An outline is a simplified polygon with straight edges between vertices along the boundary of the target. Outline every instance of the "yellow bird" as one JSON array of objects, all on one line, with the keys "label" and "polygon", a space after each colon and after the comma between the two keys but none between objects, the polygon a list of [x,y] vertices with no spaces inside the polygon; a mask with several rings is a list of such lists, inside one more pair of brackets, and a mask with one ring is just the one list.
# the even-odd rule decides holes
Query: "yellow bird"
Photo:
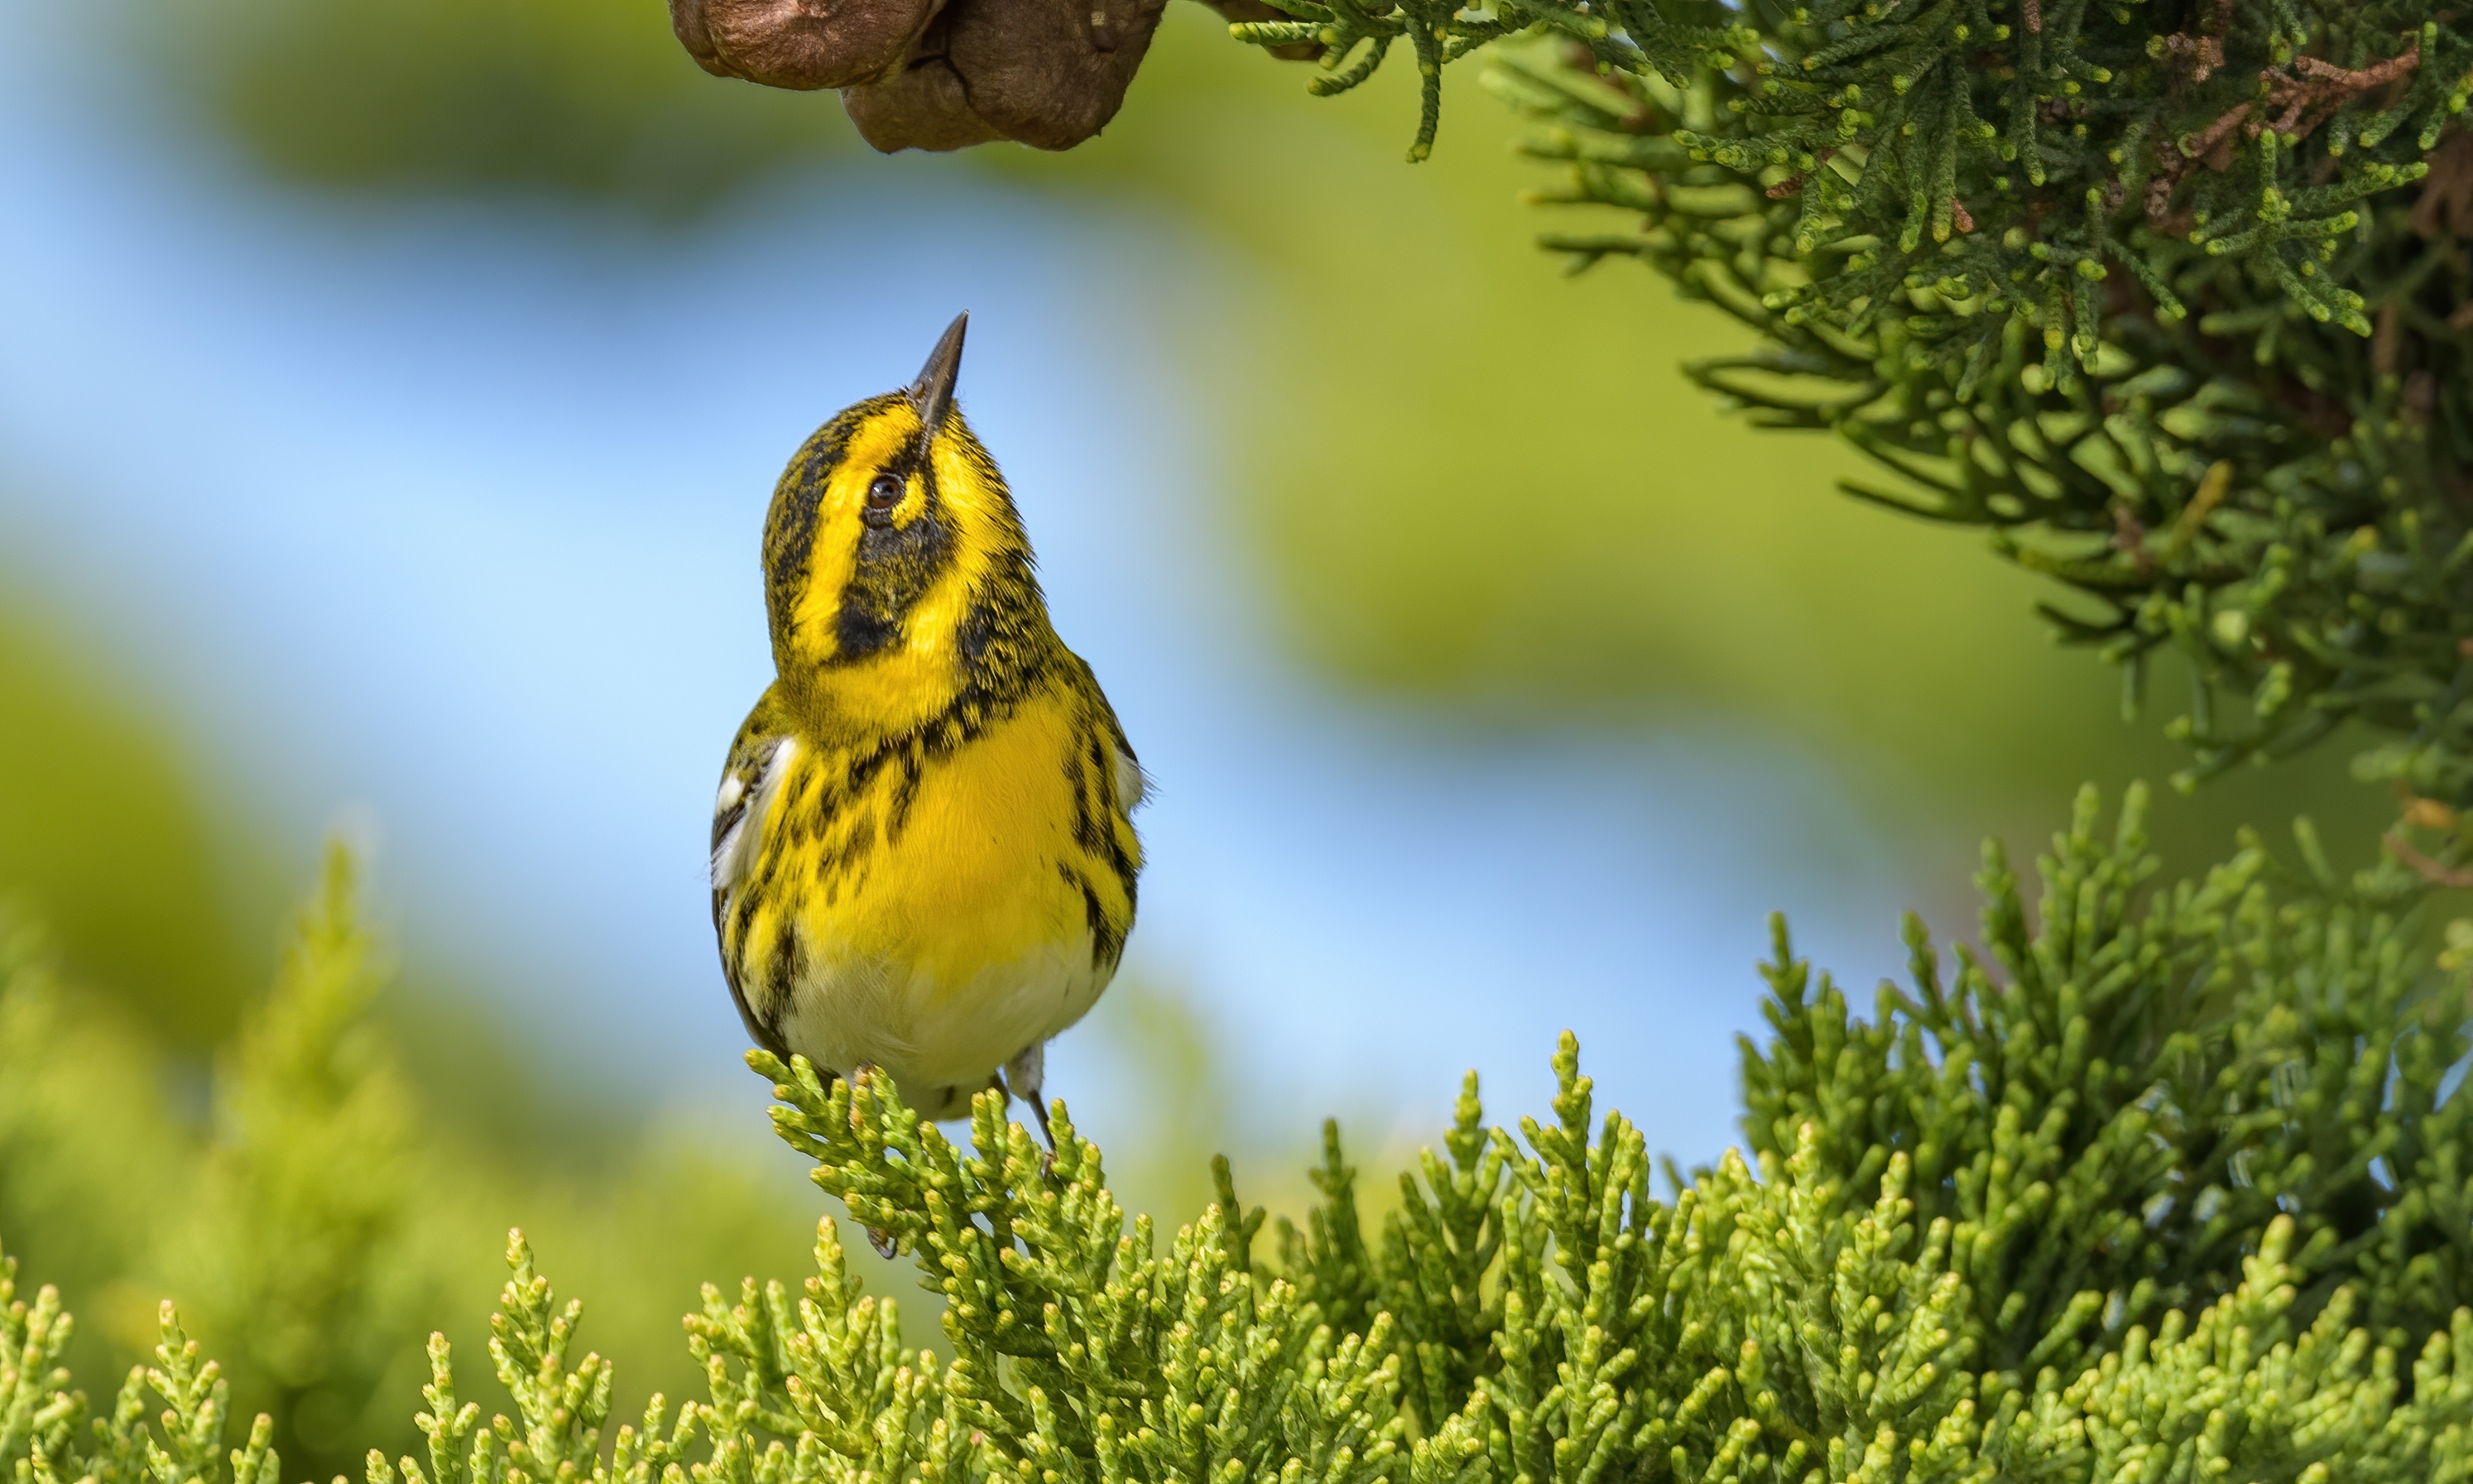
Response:
[{"label": "yellow bird", "polygon": [[906,1104],[931,1118],[956,1117],[989,1086],[1024,1098],[1044,1131],[1044,1045],[1086,1014],[1113,977],[1134,920],[1141,847],[1130,815],[1145,796],[1145,777],[1089,665],[1065,645],[1051,625],[1024,527],[997,467],[953,404],[968,315],[951,323],[913,386],[852,405],[808,438],[780,479],[766,518],[761,557],[776,676],[739,730],[721,778],[711,830],[712,910],[723,969],[749,1035],[778,1055],[804,1054],[823,1072],[889,1072]]}]

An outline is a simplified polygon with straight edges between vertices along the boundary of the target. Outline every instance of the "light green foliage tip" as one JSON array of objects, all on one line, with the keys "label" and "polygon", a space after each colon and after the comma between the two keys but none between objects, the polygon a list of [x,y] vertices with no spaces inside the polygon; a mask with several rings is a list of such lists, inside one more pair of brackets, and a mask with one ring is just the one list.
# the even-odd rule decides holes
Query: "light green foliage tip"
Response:
[{"label": "light green foliage tip", "polygon": [[[2395,872],[2341,884],[2308,864],[2289,872],[2254,840],[2200,880],[2156,888],[2134,793],[2107,836],[2090,792],[2046,859],[2033,917],[2000,852],[1987,855],[1981,952],[1959,949],[1954,976],[1912,923],[1909,984],[1883,987],[1868,1022],[1778,942],[1765,1044],[1745,1043],[1751,1153],[1653,1185],[1647,1139],[1618,1113],[1599,1115],[1571,1037],[1559,1047],[1551,1117],[1490,1128],[1470,1077],[1441,1148],[1405,1172],[1372,1235],[1336,1130],[1327,1130],[1317,1206],[1265,1256],[1224,1161],[1217,1203],[1170,1235],[1115,1203],[1096,1149],[1059,1110],[1052,1159],[983,1096],[963,1147],[900,1105],[879,1078],[832,1083],[759,1053],[779,1132],[881,1248],[908,1255],[943,1308],[944,1352],[905,1349],[891,1300],[859,1292],[828,1218],[802,1290],[749,1280],[684,1321],[706,1395],[611,1431],[612,1367],[576,1350],[581,1304],[558,1302],[518,1233],[487,1351],[510,1413],[463,1399],[447,1342],[434,1337],[419,1424],[427,1457],[369,1455],[367,1484],[1540,1484],[2266,1480],[2372,1484],[2473,1480],[2473,1132],[2446,1084],[2466,1059],[2464,969],[2419,959],[2413,896]],[[18,1299],[13,1262],[0,1262],[0,1465],[20,1484],[280,1484],[267,1418],[229,1448],[225,1381],[164,1306],[160,1346],[97,1414],[61,1366],[73,1325],[53,1289]]]},{"label": "light green foliage tip", "polygon": [[[1449,0],[1274,0],[1299,21],[1235,28],[1242,40],[1324,43],[1325,88],[1352,84],[1379,62],[1388,28],[1419,38],[1429,71],[1422,143],[1439,104],[1433,67],[1511,31],[1549,43],[1504,54],[1488,84],[1547,126],[1527,149],[1568,172],[1540,201],[1620,209],[1631,227],[1549,236],[1577,265],[1632,256],[1758,332],[1757,349],[1693,369],[1701,382],[1770,427],[1836,430],[1890,472],[1850,491],[1929,518],[1988,528],[2001,554],[2065,584],[2076,599],[2046,610],[2060,635],[2125,667],[2125,706],[2138,705],[2153,659],[2176,656],[2194,685],[2167,729],[2193,751],[2183,785],[2235,764],[2287,755],[2357,720],[2383,732],[2358,768],[2456,807],[2473,798],[2473,137],[2461,121],[2473,85],[2473,28],[2439,0],[1600,0],[1458,9]],[[2449,820],[2440,867],[2473,855]]]},{"label": "light green foliage tip", "polygon": [[[106,1306],[98,1349],[143,1355],[156,1337],[143,1295],[180,1294],[188,1325],[220,1353],[228,1370],[199,1371],[188,1339],[163,1328],[153,1387],[172,1405],[178,1393],[221,1417],[228,1391],[247,1415],[263,1410],[274,1420],[260,1450],[334,1457],[366,1441],[369,1416],[395,1414],[399,1399],[383,1397],[388,1376],[399,1374],[404,1340],[437,1313],[436,1269],[420,1250],[415,1215],[440,1202],[415,1155],[412,1095],[368,1013],[382,975],[357,907],[356,871],[348,850],[330,846],[314,891],[295,917],[272,993],[252,1008],[212,1078],[202,1130],[161,1106],[170,1068],[53,964],[43,937],[0,908],[0,1218],[9,1235],[85,1294],[117,1287],[131,1302]],[[22,1346],[58,1355],[71,1329],[36,1304],[27,1335],[0,1356],[0,1394],[42,1374]],[[113,1415],[133,1425],[138,1391],[127,1390]],[[0,1442],[18,1440],[0,1421]]]}]

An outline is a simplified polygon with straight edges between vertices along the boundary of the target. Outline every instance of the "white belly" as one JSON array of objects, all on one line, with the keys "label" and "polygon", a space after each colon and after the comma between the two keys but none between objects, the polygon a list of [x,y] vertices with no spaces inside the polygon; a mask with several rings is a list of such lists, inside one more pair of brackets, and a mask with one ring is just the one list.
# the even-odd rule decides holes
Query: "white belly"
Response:
[{"label": "white belly", "polygon": [[1015,961],[980,969],[966,982],[948,985],[901,964],[857,955],[818,955],[797,981],[781,1028],[789,1047],[822,1068],[846,1073],[868,1064],[891,1073],[905,1104],[928,1118],[950,1118],[966,1114],[971,1099],[1008,1060],[1049,1040],[1083,1017],[1113,977],[1113,966],[1093,967],[1088,934],[1066,943],[1039,948]]}]

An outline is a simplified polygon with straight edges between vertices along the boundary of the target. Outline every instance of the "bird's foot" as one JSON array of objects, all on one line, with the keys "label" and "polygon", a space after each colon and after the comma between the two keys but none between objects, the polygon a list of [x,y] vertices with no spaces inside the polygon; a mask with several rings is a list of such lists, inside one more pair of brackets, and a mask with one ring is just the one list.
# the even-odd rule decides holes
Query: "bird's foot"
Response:
[{"label": "bird's foot", "polygon": [[1051,1126],[1049,1109],[1035,1090],[1026,1099],[1037,1123],[1044,1142],[1048,1146],[1048,1166],[1052,1168],[1055,1152],[1055,1139]]},{"label": "bird's foot", "polygon": [[1048,1108],[1043,1095],[1044,1070],[1044,1042],[1024,1049],[1008,1063],[1002,1073],[1020,1097],[1028,1105],[1047,1149],[1043,1173],[1052,1173],[1056,1147]]},{"label": "bird's foot", "polygon": [[[1035,1089],[1020,1097],[1033,1112],[1044,1140],[1047,1146],[1044,1153],[1042,1175],[1052,1173],[1054,1161],[1054,1140],[1049,1129],[1046,1112]],[[992,1075],[989,1087],[1006,1096],[1009,1102],[1017,1095],[1009,1086],[1003,1072],[999,1071]]]},{"label": "bird's foot", "polygon": [[892,1234],[880,1229],[869,1228],[866,1232],[871,1244],[879,1257],[890,1259],[898,1256],[898,1242]]}]

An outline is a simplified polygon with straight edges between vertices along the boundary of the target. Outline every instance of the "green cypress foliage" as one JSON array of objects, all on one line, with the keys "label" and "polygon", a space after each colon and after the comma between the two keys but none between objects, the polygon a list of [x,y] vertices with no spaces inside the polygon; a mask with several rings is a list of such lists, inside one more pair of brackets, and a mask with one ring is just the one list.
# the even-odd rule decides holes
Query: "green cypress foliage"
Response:
[{"label": "green cypress foliage", "polygon": [[2141,896],[2156,867],[2140,835],[2143,799],[2133,791],[2110,841],[2099,838],[2092,790],[2042,862],[2036,933],[2003,851],[1987,847],[1981,939],[1990,959],[1962,946],[1949,977],[1919,922],[1909,917],[1910,985],[1882,987],[1870,1023],[1852,1019],[1842,992],[1792,958],[1781,922],[1766,1011],[1775,1041],[1743,1047],[1747,1142],[1766,1160],[1789,1158],[1806,1128],[1857,1198],[1892,1158],[1907,1158],[1919,1220],[1948,1220],[1983,1362],[2019,1376],[2051,1362],[2070,1370],[2116,1345],[2128,1327],[2234,1288],[2270,1224],[2289,1214],[2300,1314],[2313,1316],[2344,1284],[2355,1288],[2355,1319],[2408,1355],[2473,1298],[2473,1135],[2464,1099],[2442,1096],[2468,1050],[2461,1003],[2435,993],[2412,950],[2418,925],[2387,892],[2279,891],[2275,869],[2255,840],[2200,880]]},{"label": "green cypress foliage", "polygon": [[[2398,866],[2338,882],[2304,829],[2289,868],[2253,839],[2202,878],[2159,886],[2134,792],[2108,831],[2090,792],[2044,859],[2033,911],[2000,850],[1987,850],[1981,948],[1943,958],[1912,921],[1909,982],[1882,988],[1868,1020],[1778,939],[1764,1042],[1744,1045],[1748,1153],[1656,1182],[1646,1136],[1597,1103],[1567,1036],[1550,1117],[1491,1127],[1470,1078],[1439,1151],[1422,1156],[1374,1219],[1335,1130],[1327,1130],[1315,1207],[1261,1253],[1263,1212],[1245,1209],[1223,1160],[1217,1202],[1171,1234],[1116,1205],[1098,1150],[1061,1115],[1052,1158],[988,1095],[974,1106],[967,1147],[900,1105],[880,1079],[827,1083],[806,1064],[750,1059],[776,1089],[775,1127],[880,1249],[908,1256],[942,1308],[942,1349],[905,1348],[892,1299],[860,1292],[828,1217],[806,1280],[708,1288],[685,1331],[705,1395],[611,1430],[613,1377],[515,1233],[487,1352],[509,1411],[465,1400],[446,1341],[433,1337],[418,1426],[427,1457],[369,1455],[366,1484],[1521,1484],[2270,1480],[2473,1481],[2473,1171],[2456,1074],[2466,1065],[2466,965],[2421,956],[2420,883]],[[165,1305],[159,1348],[98,1412],[62,1365],[74,1326],[53,1289],[18,1298],[13,1262],[0,1261],[0,1461],[20,1484],[281,1484],[268,1417],[231,1447],[228,1384]],[[302,940],[317,963],[354,964],[346,920],[311,914]]]},{"label": "green cypress foliage", "polygon": [[[266,1446],[296,1457],[348,1457],[367,1441],[371,1418],[400,1416],[381,1389],[404,1359],[404,1343],[439,1312],[437,1274],[415,1229],[430,1172],[416,1156],[410,1089],[368,1014],[382,976],[357,905],[356,870],[348,850],[330,845],[315,889],[298,912],[272,992],[250,1010],[215,1071],[203,1132],[160,1106],[167,1068],[149,1057],[151,1046],[61,981],[39,934],[0,918],[0,1214],[16,1228],[0,1234],[35,1246],[84,1293],[114,1283],[180,1295],[189,1328],[230,1365],[208,1383],[187,1370],[190,1340],[164,1332],[160,1371],[220,1412],[228,1399],[274,1419]],[[142,1300],[129,1328],[151,1330]]]},{"label": "green cypress foliage", "polygon": [[1557,42],[1508,56],[1487,81],[1549,126],[1528,149],[1568,168],[1568,183],[1541,199],[1621,209],[1637,227],[1548,237],[1577,265],[1631,255],[1759,332],[1756,350],[1694,368],[1696,378],[1770,427],[1836,429],[1891,476],[1851,491],[1930,518],[1988,528],[2001,554],[2067,585],[2077,600],[2047,610],[2062,636],[2122,665],[2132,704],[2154,658],[2177,654],[2195,680],[2187,707],[2167,724],[2194,752],[2184,784],[2239,762],[2289,754],[2356,718],[2384,731],[2361,770],[2457,805],[2473,798],[2473,664],[2466,658],[2473,465],[2472,137],[2459,121],[2473,88],[2473,29],[2436,0],[1580,0],[1462,11],[1443,0],[1276,0],[1295,20],[1232,28],[1249,42],[1323,41],[1322,92],[1361,82],[1395,33],[1416,39],[1426,87],[1421,154],[1439,108],[1439,66],[1514,30]]}]

